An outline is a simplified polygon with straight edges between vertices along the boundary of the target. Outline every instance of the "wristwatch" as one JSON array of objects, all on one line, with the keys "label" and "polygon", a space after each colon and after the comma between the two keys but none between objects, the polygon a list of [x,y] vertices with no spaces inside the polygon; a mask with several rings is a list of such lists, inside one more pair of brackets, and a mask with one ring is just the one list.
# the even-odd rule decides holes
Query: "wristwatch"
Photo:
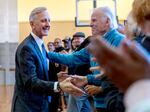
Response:
[{"label": "wristwatch", "polygon": [[61,92],[62,90],[60,87],[60,83],[58,81],[57,88],[58,92]]}]

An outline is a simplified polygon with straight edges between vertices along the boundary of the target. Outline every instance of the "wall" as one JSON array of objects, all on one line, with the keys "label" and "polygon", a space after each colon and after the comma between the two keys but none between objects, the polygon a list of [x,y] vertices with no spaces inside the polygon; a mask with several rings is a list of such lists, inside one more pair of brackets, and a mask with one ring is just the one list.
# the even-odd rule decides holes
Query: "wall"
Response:
[{"label": "wall", "polygon": [[[86,37],[87,36],[91,34],[90,28],[88,27],[75,27],[74,23],[75,11],[75,0],[18,0],[18,12],[19,30],[19,42],[20,42],[29,34],[31,30],[28,21],[28,17],[32,9],[38,6],[43,6],[47,7],[51,16],[51,25],[52,25],[50,33],[48,37],[49,38],[45,38],[45,43],[47,43],[49,41],[53,41],[55,37],[59,37],[63,39],[63,38],[68,35],[70,36],[74,35],[72,34],[78,31],[82,31],[86,33]],[[133,0],[117,0],[117,10],[118,16],[120,21],[123,21],[126,17],[128,13],[131,9],[131,5]],[[106,2],[106,0],[99,0],[105,2],[106,5],[111,2]],[[84,13],[84,11],[83,9],[81,16],[86,16]],[[107,1],[111,1],[113,0],[109,0]]]},{"label": "wall", "polygon": [[[66,36],[72,36],[75,32],[80,31],[81,31],[85,32],[86,36],[91,35],[91,32],[90,27],[75,27],[74,22],[75,21],[52,21],[51,24],[51,29],[48,37],[47,38],[43,38],[45,39],[45,43],[48,43],[48,41],[53,41],[54,39],[54,38],[58,37],[63,39]],[[19,25],[20,34],[19,32],[20,38],[20,42],[27,36],[29,35],[30,31],[31,31],[30,26],[28,22],[23,22],[19,24],[20,26]]]},{"label": "wall", "polygon": [[[26,22],[28,21],[28,17],[32,9],[38,6],[43,6],[47,7],[51,16],[52,21],[70,21],[74,20],[75,14],[75,0],[18,0],[18,21],[21,22]],[[120,20],[124,19],[128,16],[127,15],[131,9],[131,7],[133,0],[117,0],[117,12]],[[105,5],[110,4],[112,0],[97,0],[103,3],[104,4],[105,2]],[[82,15],[83,17],[87,15],[85,15],[85,11],[82,11],[87,4],[86,5],[86,1],[85,4],[81,10],[81,12],[84,12]],[[90,0],[86,0],[89,1],[91,1]],[[80,0],[82,1],[84,0]],[[92,1],[94,0],[91,0]]]}]

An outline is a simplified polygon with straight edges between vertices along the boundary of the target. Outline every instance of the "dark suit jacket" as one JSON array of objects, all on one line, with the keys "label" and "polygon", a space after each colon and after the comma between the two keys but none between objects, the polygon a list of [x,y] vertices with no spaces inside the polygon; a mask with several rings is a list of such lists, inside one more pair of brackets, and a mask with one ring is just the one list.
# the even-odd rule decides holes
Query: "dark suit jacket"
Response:
[{"label": "dark suit jacket", "polygon": [[48,76],[48,72],[46,68],[45,69],[45,64],[43,60],[42,54],[36,42],[32,36],[30,34],[18,47],[16,53],[15,59],[16,65],[16,71],[15,75],[16,81],[15,86],[13,99],[12,106],[12,112],[48,112],[48,95],[50,95],[53,91],[54,83],[52,82],[46,81],[49,80],[47,76]]}]

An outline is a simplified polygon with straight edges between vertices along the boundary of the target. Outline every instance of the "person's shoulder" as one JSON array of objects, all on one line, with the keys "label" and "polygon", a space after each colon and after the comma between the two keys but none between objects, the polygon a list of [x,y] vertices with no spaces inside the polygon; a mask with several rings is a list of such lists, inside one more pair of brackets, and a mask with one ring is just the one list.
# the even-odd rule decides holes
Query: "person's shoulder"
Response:
[{"label": "person's shoulder", "polygon": [[115,46],[115,47],[119,46],[121,42],[125,39],[125,35],[124,35],[120,33],[116,30],[113,31],[111,37],[112,35],[111,41],[111,45]]},{"label": "person's shoulder", "polygon": [[124,39],[125,39],[125,35],[124,35],[120,33],[116,30],[114,32],[114,36],[113,36],[115,40],[116,41],[120,42],[121,41]]},{"label": "person's shoulder", "polygon": [[33,43],[32,45],[33,40],[31,35],[28,36],[21,42],[17,48],[17,50],[20,50],[28,48],[29,49],[33,48]]},{"label": "person's shoulder", "polygon": [[116,30],[113,31],[115,32],[113,32],[115,37],[123,39],[124,37],[125,39],[125,35],[124,35],[120,33]]}]

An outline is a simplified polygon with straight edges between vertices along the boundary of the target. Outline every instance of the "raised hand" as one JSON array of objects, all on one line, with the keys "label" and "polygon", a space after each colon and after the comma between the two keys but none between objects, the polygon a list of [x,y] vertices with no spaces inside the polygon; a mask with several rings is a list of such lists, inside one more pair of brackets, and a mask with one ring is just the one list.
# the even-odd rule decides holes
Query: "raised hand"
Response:
[{"label": "raised hand", "polygon": [[[101,71],[100,74],[95,75],[95,78],[101,78],[102,74],[103,76],[105,72],[104,68],[100,67],[102,66],[97,66],[95,67],[90,67],[90,71],[100,70]],[[94,58],[91,60],[96,61],[96,59]]]},{"label": "raised hand", "polygon": [[[92,54],[96,57],[97,62],[104,68],[105,72],[119,88],[125,91],[128,87],[130,85],[137,80],[141,79],[142,78],[150,77],[149,72],[150,74],[150,66],[148,58],[139,50],[137,44],[131,43],[133,42],[124,41],[121,46],[122,47],[116,48],[111,48],[104,40],[97,38],[94,39],[96,40],[92,40],[92,43],[88,48]],[[121,80],[122,79],[124,80]]]}]

